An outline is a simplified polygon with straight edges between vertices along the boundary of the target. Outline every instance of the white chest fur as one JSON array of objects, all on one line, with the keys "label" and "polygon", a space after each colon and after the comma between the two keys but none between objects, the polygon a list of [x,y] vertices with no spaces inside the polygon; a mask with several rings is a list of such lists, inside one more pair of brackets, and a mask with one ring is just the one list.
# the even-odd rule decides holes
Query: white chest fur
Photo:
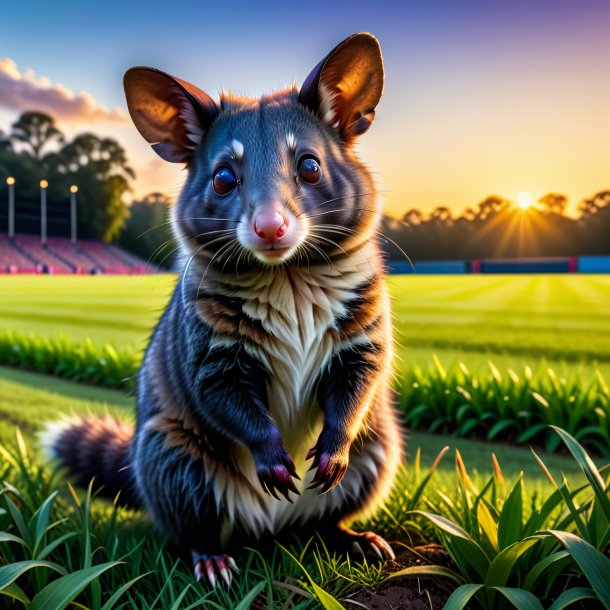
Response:
[{"label": "white chest fur", "polygon": [[281,433],[284,444],[294,459],[301,481],[298,485],[302,493],[293,504],[270,497],[260,487],[251,455],[245,450],[238,452],[239,467],[249,484],[229,476],[214,476],[217,501],[227,513],[231,522],[236,520],[253,534],[265,530],[273,532],[288,523],[317,514],[323,515],[329,504],[339,500],[344,490],[337,488],[325,496],[318,496],[316,491],[307,492],[304,488],[314,473],[307,473],[306,454],[316,441],[322,425],[322,414],[316,399],[317,382],[333,355],[340,347],[329,331],[346,310],[346,305],[355,298],[355,288],[371,277],[375,271],[366,247],[353,256],[332,266],[324,265],[299,268],[272,268],[263,273],[246,278],[234,287],[235,295],[244,299],[244,313],[261,323],[269,339],[256,348],[256,355],[269,371],[268,400],[271,414]]}]

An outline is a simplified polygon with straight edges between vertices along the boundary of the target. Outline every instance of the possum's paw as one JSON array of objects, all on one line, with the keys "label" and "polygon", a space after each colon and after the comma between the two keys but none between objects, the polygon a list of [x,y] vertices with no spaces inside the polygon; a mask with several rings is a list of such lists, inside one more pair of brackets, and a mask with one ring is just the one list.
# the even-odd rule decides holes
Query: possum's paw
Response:
[{"label": "possum's paw", "polygon": [[395,555],[389,543],[383,538],[377,534],[371,531],[359,533],[352,532],[353,539],[352,544],[352,552],[359,554],[363,556],[370,555],[374,555],[381,561],[391,560],[395,559]]},{"label": "possum's paw", "polygon": [[192,553],[195,579],[199,582],[206,580],[212,588],[215,588],[217,583],[222,579],[228,588],[231,585],[233,574],[239,572],[236,564],[232,557],[224,554],[216,555],[207,555],[193,550]]},{"label": "possum's paw", "polygon": [[320,486],[320,494],[325,494],[339,484],[343,478],[347,470],[348,462],[347,458],[342,454],[336,453],[320,452],[317,444],[307,453],[307,459],[313,458],[312,465],[309,470],[317,469],[313,479],[308,489],[313,489]]},{"label": "possum's paw", "polygon": [[300,493],[293,480],[293,478],[300,480],[296,470],[295,465],[290,455],[282,448],[277,454],[270,459],[255,459],[257,467],[257,474],[262,488],[267,493],[279,500],[278,493],[282,495],[290,502],[292,501],[288,493],[291,491],[298,495]]}]

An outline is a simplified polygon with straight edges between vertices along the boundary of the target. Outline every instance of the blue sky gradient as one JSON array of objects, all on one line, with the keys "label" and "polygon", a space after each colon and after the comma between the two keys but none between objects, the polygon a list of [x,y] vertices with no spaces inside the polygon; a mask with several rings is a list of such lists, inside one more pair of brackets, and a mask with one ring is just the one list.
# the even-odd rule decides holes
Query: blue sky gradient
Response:
[{"label": "blue sky gradient", "polygon": [[[10,57],[22,71],[30,69],[76,91],[85,90],[106,106],[125,108],[121,83],[123,71],[133,65],[153,65],[190,81],[213,94],[224,87],[254,96],[303,79],[314,65],[339,41],[357,31],[371,31],[381,40],[386,68],[386,88],[374,127],[362,140],[361,153],[376,171],[383,186],[389,190],[387,208],[396,213],[414,205],[427,209],[444,204],[458,209],[475,204],[491,191],[513,197],[524,188],[539,196],[550,190],[562,190],[576,200],[610,185],[610,163],[605,142],[610,138],[610,36],[610,2],[523,1],[359,2],[167,2],[23,2],[4,5],[0,19],[0,57]],[[136,194],[163,186],[147,182],[147,167],[154,167],[154,154],[137,142],[133,129],[110,130],[125,143],[141,175]],[[0,109],[0,128],[6,129],[17,112]],[[104,134],[104,125],[94,127]]]}]

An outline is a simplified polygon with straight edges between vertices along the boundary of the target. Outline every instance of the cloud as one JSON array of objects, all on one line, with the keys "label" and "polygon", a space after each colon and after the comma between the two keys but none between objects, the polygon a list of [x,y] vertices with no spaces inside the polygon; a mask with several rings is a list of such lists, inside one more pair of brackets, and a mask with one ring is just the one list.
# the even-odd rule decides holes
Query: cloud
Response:
[{"label": "cloud", "polygon": [[0,107],[16,111],[36,110],[46,112],[61,121],[71,122],[92,121],[112,123],[126,123],[128,118],[125,112],[118,108],[111,110],[95,101],[92,95],[86,92],[75,93],[58,82],[55,86],[46,76],[37,77],[33,70],[29,69],[24,72],[20,72],[15,62],[9,58],[0,59]]}]

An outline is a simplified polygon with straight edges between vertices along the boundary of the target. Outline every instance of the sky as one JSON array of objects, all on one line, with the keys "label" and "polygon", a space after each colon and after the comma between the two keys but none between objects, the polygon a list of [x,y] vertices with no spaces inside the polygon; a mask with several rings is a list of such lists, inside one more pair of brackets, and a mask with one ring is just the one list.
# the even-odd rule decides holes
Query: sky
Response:
[{"label": "sky", "polygon": [[191,82],[215,97],[222,88],[253,96],[303,81],[311,69],[342,39],[359,30],[376,34],[383,50],[386,73],[384,94],[372,128],[358,141],[358,152],[375,174],[388,213],[397,216],[414,207],[427,211],[443,205],[457,212],[475,205],[488,195],[497,194],[514,199],[524,189],[537,198],[550,191],[568,194],[573,206],[583,198],[610,187],[610,1],[525,0],[402,2],[383,0],[295,3],[234,0],[230,3],[186,0],[162,3],[153,1],[49,2],[24,0],[0,3],[0,129],[6,132],[22,110],[39,109],[52,113],[66,135],[89,131],[121,141],[138,176],[133,186],[135,198],[157,190],[176,196],[185,173],[180,166],[161,161],[141,138],[128,117],[122,89],[122,74],[133,65],[152,65]]}]

